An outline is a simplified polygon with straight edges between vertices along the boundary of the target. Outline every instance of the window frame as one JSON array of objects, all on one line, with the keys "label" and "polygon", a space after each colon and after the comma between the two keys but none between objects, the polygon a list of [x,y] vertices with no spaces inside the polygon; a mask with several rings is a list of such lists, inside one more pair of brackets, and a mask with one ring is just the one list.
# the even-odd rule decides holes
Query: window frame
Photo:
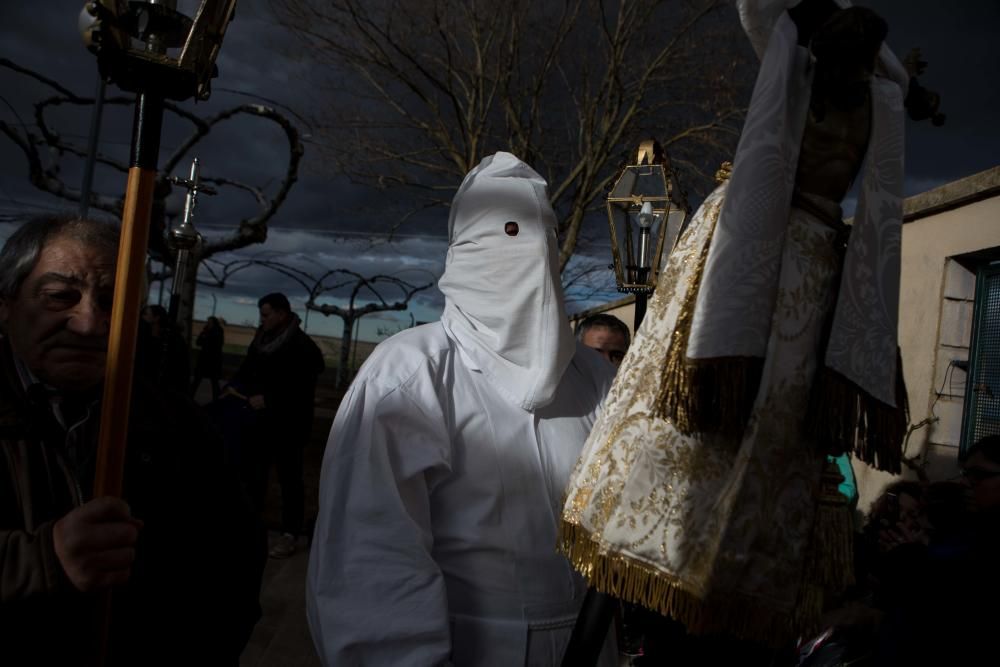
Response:
[{"label": "window frame", "polygon": [[[984,330],[987,321],[988,287],[992,278],[997,281],[992,287],[1000,292],[1000,260],[985,260],[976,264],[976,283],[974,295],[974,305],[965,392],[963,403],[959,456],[962,460],[972,445],[977,423],[976,397],[978,392],[976,388],[976,380],[980,372]],[[1000,349],[1000,334],[990,342]]]}]

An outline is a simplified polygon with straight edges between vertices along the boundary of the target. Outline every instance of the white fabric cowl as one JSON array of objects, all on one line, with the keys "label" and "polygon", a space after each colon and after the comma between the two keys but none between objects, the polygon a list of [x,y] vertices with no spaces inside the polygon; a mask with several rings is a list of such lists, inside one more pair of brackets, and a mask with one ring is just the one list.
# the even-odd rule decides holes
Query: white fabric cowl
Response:
[{"label": "white fabric cowl", "polygon": [[[446,300],[441,320],[447,334],[458,346],[470,365],[492,379],[499,392],[513,403],[528,411],[547,405],[553,397],[560,380],[575,351],[575,341],[566,316],[558,265],[555,214],[548,200],[545,180],[527,164],[510,153],[500,152],[486,158],[466,176],[453,201],[449,222],[449,248],[444,272],[438,284]],[[507,234],[509,222],[516,223],[516,235]]]},{"label": "white fabric cowl", "polygon": [[[768,339],[802,133],[808,111],[812,74],[808,51],[797,44],[797,29],[784,10],[797,4],[796,0],[743,0],[737,3],[744,27],[762,63],[737,151],[727,195],[714,235],[697,301],[686,353],[691,360],[724,357],[763,357]],[[872,83],[872,129],[862,174],[861,190],[847,251],[829,342],[824,355],[826,365],[887,406],[896,406],[896,357],[903,171],[903,100],[908,82],[906,71],[883,43]],[[847,0],[835,0],[838,7],[849,7]]]}]

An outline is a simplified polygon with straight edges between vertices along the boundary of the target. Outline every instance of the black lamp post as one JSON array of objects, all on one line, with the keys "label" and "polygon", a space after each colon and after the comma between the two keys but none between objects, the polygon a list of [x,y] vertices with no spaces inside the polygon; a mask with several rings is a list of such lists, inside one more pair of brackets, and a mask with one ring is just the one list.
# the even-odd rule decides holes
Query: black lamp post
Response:
[{"label": "black lamp post", "polygon": [[[660,271],[663,249],[668,235],[672,244],[682,228],[688,209],[666,155],[658,143],[652,139],[641,142],[635,163],[624,167],[612,187],[606,200],[615,275],[618,292],[635,294],[634,331],[638,330],[645,314],[648,297],[655,290]],[[617,599],[592,587],[587,592],[562,663],[562,667],[588,667],[596,664],[607,635],[617,603]]]}]

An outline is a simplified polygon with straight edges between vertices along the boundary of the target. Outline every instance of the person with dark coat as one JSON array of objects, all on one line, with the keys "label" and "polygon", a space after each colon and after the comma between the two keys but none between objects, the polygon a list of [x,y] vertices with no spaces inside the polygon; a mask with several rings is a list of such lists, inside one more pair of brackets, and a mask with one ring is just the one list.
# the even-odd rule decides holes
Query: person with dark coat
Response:
[{"label": "person with dark coat", "polygon": [[[961,467],[967,494],[964,516],[957,511],[957,499],[951,498],[952,510],[946,515],[952,523],[924,549],[922,566],[908,582],[911,588],[909,599],[903,599],[883,625],[885,631],[876,662],[880,667],[920,665],[968,665],[987,664],[983,657],[992,654],[991,641],[1000,621],[1000,579],[996,576],[997,564],[1000,560],[1000,434],[991,434],[977,440],[966,452]],[[944,493],[955,493],[951,488]]]},{"label": "person with dark coat", "polygon": [[249,445],[249,484],[251,496],[260,512],[264,510],[268,476],[272,463],[277,468],[282,497],[282,535],[270,551],[272,558],[285,558],[294,553],[296,538],[303,533],[304,507],[303,450],[308,440],[312,425],[316,382],[325,367],[322,353],[316,344],[300,327],[300,320],[292,311],[287,297],[280,293],[271,293],[259,299],[260,325],[240,368],[227,388],[230,394],[242,395],[258,417],[258,427]]},{"label": "person with dark coat", "polygon": [[222,358],[224,342],[224,330],[218,318],[212,316],[207,319],[204,327],[196,339],[196,344],[199,349],[191,390],[192,395],[195,394],[203,379],[208,379],[211,386],[213,402],[219,399],[220,391],[220,380],[222,372]]},{"label": "person with dark coat", "polygon": [[93,485],[118,238],[114,225],[71,217],[46,217],[27,222],[10,237],[0,252],[0,447],[0,663],[7,665],[97,665],[100,620],[103,616],[103,593],[111,589],[111,624],[105,666],[206,664],[235,666],[260,614],[258,599],[264,556],[263,534],[241,494],[236,476],[225,467],[220,437],[188,397],[165,391],[137,375],[132,395],[122,497],[94,497]]},{"label": "person with dark coat", "polygon": [[184,392],[188,389],[190,364],[188,344],[170,318],[167,310],[158,303],[144,306],[142,311],[137,341],[136,364],[136,374],[141,375],[156,385],[178,392]]}]

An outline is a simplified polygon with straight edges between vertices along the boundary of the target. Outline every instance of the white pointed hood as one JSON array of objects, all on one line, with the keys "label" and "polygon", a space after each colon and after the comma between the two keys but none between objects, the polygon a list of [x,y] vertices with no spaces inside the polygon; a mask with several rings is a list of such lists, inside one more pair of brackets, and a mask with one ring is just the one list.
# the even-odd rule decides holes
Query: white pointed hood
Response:
[{"label": "white pointed hood", "polygon": [[450,243],[444,272],[438,284],[447,301],[441,319],[448,336],[457,344],[468,362],[493,380],[497,389],[513,403],[529,411],[549,404],[575,351],[575,342],[566,316],[558,265],[555,215],[548,200],[545,179],[512,154],[500,152],[485,159],[466,176],[453,201],[449,223]]}]

